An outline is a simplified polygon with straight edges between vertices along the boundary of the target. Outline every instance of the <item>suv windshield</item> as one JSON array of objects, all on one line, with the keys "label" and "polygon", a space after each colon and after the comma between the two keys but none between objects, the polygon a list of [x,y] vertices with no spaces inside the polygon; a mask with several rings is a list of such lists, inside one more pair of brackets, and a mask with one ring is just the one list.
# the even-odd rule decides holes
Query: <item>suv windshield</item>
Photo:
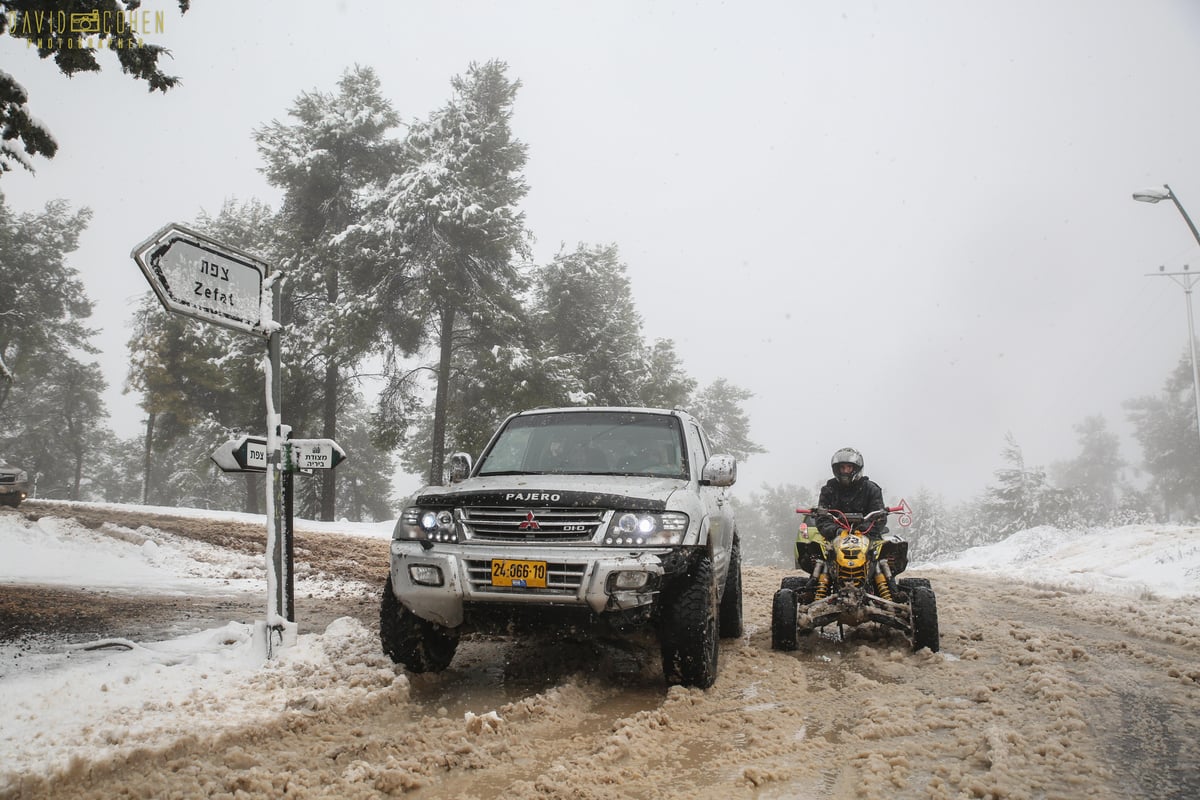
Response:
[{"label": "suv windshield", "polygon": [[589,411],[522,415],[511,419],[482,460],[476,475],[514,474],[591,474],[656,476],[686,479],[688,472],[681,428],[677,419],[670,415],[627,412],[593,412]]}]

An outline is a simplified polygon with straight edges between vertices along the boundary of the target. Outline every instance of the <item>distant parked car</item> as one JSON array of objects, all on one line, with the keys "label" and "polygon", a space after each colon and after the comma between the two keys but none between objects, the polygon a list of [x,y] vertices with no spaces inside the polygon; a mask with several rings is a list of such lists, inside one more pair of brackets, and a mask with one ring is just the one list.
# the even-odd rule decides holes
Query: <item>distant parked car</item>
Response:
[{"label": "distant parked car", "polygon": [[26,472],[0,459],[0,504],[9,505],[16,508],[28,495],[29,490],[28,477]]}]

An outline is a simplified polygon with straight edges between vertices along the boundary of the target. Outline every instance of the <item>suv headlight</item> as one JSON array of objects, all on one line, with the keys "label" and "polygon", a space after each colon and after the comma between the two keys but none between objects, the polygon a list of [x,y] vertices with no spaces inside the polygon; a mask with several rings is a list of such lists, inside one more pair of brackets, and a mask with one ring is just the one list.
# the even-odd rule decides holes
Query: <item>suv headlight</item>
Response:
[{"label": "suv headlight", "polygon": [[603,540],[603,544],[623,547],[676,545],[681,543],[688,527],[688,515],[678,512],[653,513],[629,511],[617,511],[613,515]]},{"label": "suv headlight", "polygon": [[393,532],[393,539],[438,542],[455,542],[459,540],[453,513],[447,509],[436,509],[417,507],[409,507],[404,509]]},{"label": "suv headlight", "polygon": [[26,471],[19,471],[16,476],[16,481],[22,483],[28,483],[28,477]]}]

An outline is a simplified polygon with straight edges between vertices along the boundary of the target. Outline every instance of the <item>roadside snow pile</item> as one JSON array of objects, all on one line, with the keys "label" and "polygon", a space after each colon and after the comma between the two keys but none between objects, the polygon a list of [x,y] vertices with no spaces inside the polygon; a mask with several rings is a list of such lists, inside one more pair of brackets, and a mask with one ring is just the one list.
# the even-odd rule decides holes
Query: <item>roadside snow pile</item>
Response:
[{"label": "roadside snow pile", "polygon": [[1019,532],[998,543],[968,549],[953,559],[923,566],[992,574],[1001,572],[1010,578],[1123,595],[1138,596],[1148,592],[1156,596],[1171,597],[1200,594],[1200,527],[1160,525],[1131,525],[1118,528],[1083,531],[1064,531],[1044,526]]},{"label": "roadside snow pile", "polygon": [[296,644],[280,651],[277,658],[265,663],[252,644],[252,625],[236,623],[183,638],[143,645],[116,639],[97,643],[101,649],[73,649],[69,666],[48,672],[6,679],[0,686],[0,704],[5,718],[0,733],[0,796],[15,790],[23,780],[69,770],[73,764],[105,765],[139,750],[166,748],[185,737],[201,737],[237,727],[281,721],[288,715],[309,715],[328,707],[344,708],[376,700],[385,693],[394,701],[407,699],[409,683],[381,653],[376,636],[354,619],[343,617],[331,623],[322,635],[299,635]]},{"label": "roadside snow pile", "polygon": [[46,516],[34,522],[14,513],[0,519],[0,549],[9,565],[20,565],[20,570],[6,570],[2,580],[12,583],[65,585],[90,589],[105,588],[142,592],[191,593],[219,587],[222,594],[238,590],[259,591],[265,579],[265,559],[216,548],[143,526],[136,531],[107,523],[99,529],[88,528],[75,520]]}]

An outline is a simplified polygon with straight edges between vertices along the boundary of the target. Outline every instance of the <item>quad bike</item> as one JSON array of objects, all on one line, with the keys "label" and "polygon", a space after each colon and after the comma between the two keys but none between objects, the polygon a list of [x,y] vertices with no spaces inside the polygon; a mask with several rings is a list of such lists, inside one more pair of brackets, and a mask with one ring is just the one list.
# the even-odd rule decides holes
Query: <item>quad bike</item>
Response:
[{"label": "quad bike", "polygon": [[[902,527],[911,523],[910,509],[904,504],[861,515],[820,508],[799,508],[796,512],[805,515],[796,544],[796,568],[809,574],[784,578],[772,601],[772,649],[796,650],[799,638],[836,621],[841,635],[846,627],[872,622],[900,630],[909,640],[914,651],[926,648],[936,652],[939,648],[939,634],[935,594],[927,579],[895,577],[906,570],[908,542],[890,533],[870,535],[875,526],[882,528],[889,514],[899,514]],[[811,521],[820,516],[833,517],[841,529],[834,539],[828,542]]]}]

